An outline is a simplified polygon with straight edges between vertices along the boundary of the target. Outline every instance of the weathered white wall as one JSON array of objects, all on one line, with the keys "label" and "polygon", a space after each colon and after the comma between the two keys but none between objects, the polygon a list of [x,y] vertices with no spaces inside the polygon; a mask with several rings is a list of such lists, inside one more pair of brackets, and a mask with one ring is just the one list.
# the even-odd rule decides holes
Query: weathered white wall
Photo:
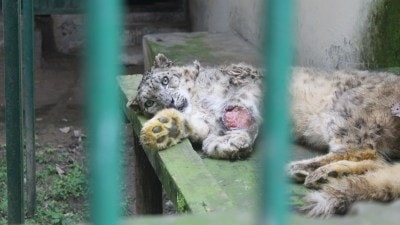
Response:
[{"label": "weathered white wall", "polygon": [[189,12],[192,25],[192,29],[195,31],[225,32],[230,30],[229,23],[230,19],[229,21],[230,5],[226,3],[231,0],[189,0]]},{"label": "weathered white wall", "polygon": [[302,65],[311,66],[333,68],[357,68],[361,66],[359,54],[362,36],[364,31],[370,6],[374,0],[326,0],[322,1],[318,0],[299,0],[297,6],[297,33],[296,46],[298,63]]},{"label": "weathered white wall", "polygon": [[231,2],[230,11],[230,26],[232,30],[233,30],[251,43],[255,45],[259,45],[260,41],[261,41],[263,32],[261,28],[263,27],[262,25],[264,6],[263,4],[264,0],[227,0],[227,2]]},{"label": "weathered white wall", "polygon": [[234,31],[253,44],[257,45],[259,43],[261,31],[260,28],[260,17],[262,14],[262,4],[263,0],[189,0],[189,12],[193,31],[202,31],[219,32]]},{"label": "weathered white wall", "polygon": [[[295,39],[296,43],[296,60],[298,65],[319,67],[335,69],[336,68],[356,68],[360,67],[359,51],[362,37],[366,22],[369,9],[372,3],[380,0],[298,0],[294,2],[297,4],[295,27],[297,34]],[[259,46],[262,35],[261,25],[263,16],[263,0],[189,0],[189,6],[191,17],[193,31],[210,31],[215,32],[234,31],[254,45]]]}]

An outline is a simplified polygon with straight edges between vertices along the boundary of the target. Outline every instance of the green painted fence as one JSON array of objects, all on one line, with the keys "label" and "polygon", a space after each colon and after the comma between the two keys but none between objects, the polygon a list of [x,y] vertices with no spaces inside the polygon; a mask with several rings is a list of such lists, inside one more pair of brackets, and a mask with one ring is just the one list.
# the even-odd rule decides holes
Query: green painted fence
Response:
[{"label": "green painted fence", "polygon": [[33,5],[31,0],[23,0],[22,2],[24,6],[22,11],[23,23],[23,40],[22,45],[23,49],[22,53],[23,57],[22,62],[24,66],[23,69],[23,80],[24,78],[23,97],[24,118],[25,132],[26,176],[27,200],[27,217],[33,217],[35,211],[36,201],[36,173],[35,150],[35,110],[34,104],[35,100],[34,89],[34,53],[33,49],[34,43],[34,14]]},{"label": "green painted fence", "polygon": [[107,0],[89,0],[87,19],[88,42],[87,61],[87,99],[88,113],[87,115],[90,147],[91,191],[92,189],[91,204],[92,219],[95,224],[113,225],[117,224],[120,212],[121,186],[122,177],[120,149],[121,145],[120,141],[122,113],[120,106],[118,86],[116,76],[121,74],[119,62],[120,39],[122,19],[121,1],[115,0],[111,1]]},{"label": "green painted fence", "polygon": [[266,6],[265,11],[267,15],[265,26],[265,46],[264,63],[267,69],[267,73],[265,77],[264,104],[264,120],[262,134],[262,149],[265,156],[261,166],[264,167],[262,189],[265,197],[262,202],[262,212],[263,224],[280,225],[287,224],[287,218],[286,214],[287,208],[286,203],[288,202],[285,193],[288,193],[285,180],[286,176],[284,169],[284,165],[288,157],[290,147],[289,143],[290,139],[289,134],[288,93],[287,89],[290,71],[290,66],[293,60],[292,46],[293,28],[293,4],[291,0],[268,0]]},{"label": "green painted fence", "polygon": [[10,224],[18,224],[23,223],[24,214],[23,199],[23,170],[22,133],[21,84],[21,66],[20,61],[21,57],[20,38],[20,23],[19,19],[20,11],[20,1],[8,0],[3,0],[4,38],[4,52],[6,56],[4,58],[5,90],[6,102],[5,106],[6,144],[7,174],[8,218]]}]

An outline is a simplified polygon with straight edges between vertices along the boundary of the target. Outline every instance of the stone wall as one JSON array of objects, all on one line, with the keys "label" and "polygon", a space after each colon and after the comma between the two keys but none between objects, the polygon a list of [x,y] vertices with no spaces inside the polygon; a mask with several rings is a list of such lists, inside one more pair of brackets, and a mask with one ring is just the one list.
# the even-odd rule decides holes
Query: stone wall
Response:
[{"label": "stone wall", "polygon": [[334,69],[351,68],[360,68],[364,67],[360,57],[360,50],[370,8],[374,0],[326,0],[322,1],[318,0],[300,0],[297,9],[297,17],[296,28],[297,36],[296,47],[298,63],[301,65],[332,68]]},{"label": "stone wall", "polygon": [[[371,7],[375,2],[380,0],[305,0],[293,1],[296,3],[295,28],[297,34],[295,39],[296,43],[296,63],[303,66],[311,66],[331,69],[352,68],[363,68],[364,64],[361,61],[361,47],[367,26],[368,16]],[[263,4],[264,0],[189,0],[189,12],[193,31],[205,31],[220,32],[231,31],[236,33],[254,45],[259,46],[262,39]]]}]

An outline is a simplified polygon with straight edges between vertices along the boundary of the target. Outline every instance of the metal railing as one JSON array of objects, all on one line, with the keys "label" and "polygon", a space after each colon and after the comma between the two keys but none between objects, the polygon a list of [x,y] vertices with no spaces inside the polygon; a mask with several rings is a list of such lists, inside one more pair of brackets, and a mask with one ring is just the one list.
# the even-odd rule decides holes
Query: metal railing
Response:
[{"label": "metal railing", "polygon": [[262,146],[264,157],[262,164],[264,168],[263,175],[262,188],[264,196],[262,208],[264,224],[277,225],[287,224],[286,209],[287,202],[286,175],[284,170],[285,164],[289,154],[290,145],[288,104],[289,100],[287,88],[290,74],[290,66],[293,60],[292,45],[293,32],[292,25],[294,10],[292,0],[268,0],[266,6],[265,11],[267,15],[264,31],[265,31],[265,43],[264,64],[266,68],[264,99],[264,117],[262,142]]},{"label": "metal railing", "polygon": [[120,74],[119,57],[120,48],[122,16],[121,1],[117,0],[110,1],[106,0],[89,0],[87,21],[88,39],[87,65],[88,67],[87,91],[88,120],[91,183],[91,189],[93,194],[91,198],[92,221],[96,224],[100,224],[109,225],[118,223],[118,217],[120,213],[120,194],[121,187],[120,150],[121,145],[119,139],[122,116],[116,76]]},{"label": "metal railing", "polygon": [[[121,71],[118,62],[120,46],[120,39],[122,19],[122,0],[109,1],[105,0],[89,0],[87,7],[87,29],[88,33],[87,60],[87,114],[89,133],[91,188],[91,211],[93,224],[103,224],[110,225],[119,223],[121,193],[119,192],[122,182],[120,163],[120,122],[122,114],[119,109],[119,100],[117,83],[115,78]],[[286,207],[284,163],[288,155],[289,137],[287,85],[289,74],[289,67],[292,61],[292,37],[293,5],[291,0],[268,0],[265,7],[268,16],[265,25],[266,34],[265,63],[267,68],[265,102],[265,120],[263,128],[263,142],[262,146],[265,151],[262,189],[265,194],[262,206],[262,221],[266,224],[286,224]],[[6,138],[8,202],[8,220],[10,224],[24,224],[23,189],[22,129],[21,78],[21,61],[24,66],[25,75],[24,104],[26,119],[26,144],[28,151],[27,157],[28,167],[27,183],[31,188],[35,182],[34,173],[34,144],[33,49],[33,18],[32,1],[24,0],[24,10],[23,14],[24,22],[24,61],[21,57],[20,38],[21,29],[19,17],[20,13],[20,0],[3,0],[5,71],[6,113]],[[34,201],[34,187],[28,195],[28,211],[33,214]]]},{"label": "metal railing", "polygon": [[20,1],[3,0],[4,34],[4,53],[7,57],[4,57],[5,87],[5,94],[6,98],[5,109],[6,127],[6,149],[7,169],[8,213],[8,219],[10,224],[18,224],[23,222],[24,211],[23,202],[23,170],[22,133],[21,82],[21,66],[20,27],[20,22],[19,18],[20,12]]}]

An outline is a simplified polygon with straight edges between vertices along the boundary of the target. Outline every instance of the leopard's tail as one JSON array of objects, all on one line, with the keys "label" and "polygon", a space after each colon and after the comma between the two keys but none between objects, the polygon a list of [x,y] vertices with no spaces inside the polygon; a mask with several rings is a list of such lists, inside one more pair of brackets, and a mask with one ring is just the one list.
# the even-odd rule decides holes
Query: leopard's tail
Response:
[{"label": "leopard's tail", "polygon": [[375,171],[367,173],[361,176],[351,176],[345,177],[333,183],[325,185],[321,190],[310,193],[306,198],[306,205],[302,209],[310,216],[320,216],[325,217],[334,214],[343,214],[347,212],[351,204],[356,201],[365,200],[390,201],[400,197],[400,164],[395,165],[391,165]]}]

